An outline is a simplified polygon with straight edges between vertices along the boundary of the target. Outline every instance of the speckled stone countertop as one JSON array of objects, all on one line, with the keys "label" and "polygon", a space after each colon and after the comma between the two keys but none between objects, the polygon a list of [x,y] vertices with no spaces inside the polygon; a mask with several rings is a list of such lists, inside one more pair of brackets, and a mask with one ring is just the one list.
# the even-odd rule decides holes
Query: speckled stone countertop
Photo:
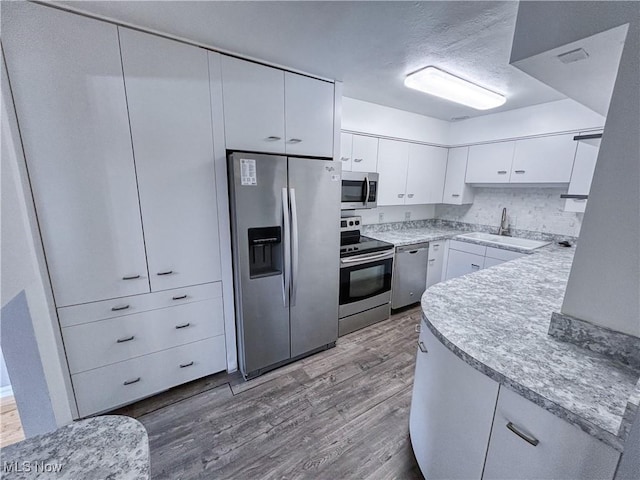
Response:
[{"label": "speckled stone countertop", "polygon": [[97,479],[132,480],[149,480],[149,448],[147,432],[141,423],[131,417],[110,415],[96,417],[71,423],[51,433],[33,437],[1,449],[2,469],[0,476],[4,479],[54,479],[58,480]]},{"label": "speckled stone countertop", "polygon": [[434,241],[452,238],[465,232],[460,230],[447,228],[429,227],[424,227],[420,228],[412,228],[384,231],[367,231],[363,234],[367,236],[375,239],[392,243],[396,246],[401,246]]},{"label": "speckled stone countertop", "polygon": [[575,249],[552,245],[538,250],[533,254],[481,271],[434,285],[425,292],[422,298],[423,320],[440,341],[464,361],[493,379],[618,450],[622,452],[631,421],[640,401],[640,370],[548,335],[551,313],[560,310]]}]

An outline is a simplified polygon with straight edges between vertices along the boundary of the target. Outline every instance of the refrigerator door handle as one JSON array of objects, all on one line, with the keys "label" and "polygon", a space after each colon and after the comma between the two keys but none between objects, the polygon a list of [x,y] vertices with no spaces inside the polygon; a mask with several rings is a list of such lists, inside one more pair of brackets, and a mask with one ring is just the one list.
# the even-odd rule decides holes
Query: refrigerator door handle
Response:
[{"label": "refrigerator door handle", "polygon": [[369,180],[367,175],[365,175],[364,181],[366,186],[364,202],[364,207],[367,208],[368,208],[368,199],[370,195],[370,185]]},{"label": "refrigerator door handle", "polygon": [[296,302],[299,258],[298,223],[297,216],[297,210],[295,192],[295,188],[290,188],[291,223],[291,242],[292,258],[291,281],[291,293],[290,302],[291,306],[295,306]]},{"label": "refrigerator door handle", "polygon": [[284,240],[284,266],[282,291],[283,299],[283,304],[285,308],[288,307],[288,296],[290,288],[291,276],[290,260],[291,256],[290,247],[290,240],[291,234],[290,227],[289,202],[286,188],[282,188],[282,200],[283,218]]}]

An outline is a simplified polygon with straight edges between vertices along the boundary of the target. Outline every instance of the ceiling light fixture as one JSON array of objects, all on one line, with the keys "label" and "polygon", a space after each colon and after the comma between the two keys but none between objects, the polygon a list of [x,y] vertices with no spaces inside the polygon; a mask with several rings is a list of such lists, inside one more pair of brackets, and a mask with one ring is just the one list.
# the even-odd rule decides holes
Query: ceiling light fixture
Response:
[{"label": "ceiling light fixture", "polygon": [[433,66],[429,66],[407,76],[404,82],[405,86],[433,95],[480,110],[485,110],[497,107],[503,105],[506,101],[505,97],[468,81],[450,74]]}]

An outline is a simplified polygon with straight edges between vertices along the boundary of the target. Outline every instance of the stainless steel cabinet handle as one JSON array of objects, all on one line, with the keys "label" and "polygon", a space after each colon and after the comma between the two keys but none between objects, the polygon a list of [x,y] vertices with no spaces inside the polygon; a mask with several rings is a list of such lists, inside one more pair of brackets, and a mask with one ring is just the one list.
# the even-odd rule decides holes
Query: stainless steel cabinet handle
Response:
[{"label": "stainless steel cabinet handle", "polygon": [[525,172],[525,170],[515,170],[514,172],[517,174],[524,174]]},{"label": "stainless steel cabinet handle", "polygon": [[416,333],[420,333],[421,331],[421,324],[416,324],[414,328],[414,329]]},{"label": "stainless steel cabinet handle", "polygon": [[408,194],[408,196],[407,194],[408,198],[413,198],[414,196],[414,194]]},{"label": "stainless steel cabinet handle", "polygon": [[293,144],[300,143],[302,142],[302,139],[295,138],[291,138],[289,141],[289,143],[295,143]]},{"label": "stainless steel cabinet handle", "polygon": [[129,306],[131,305],[126,304],[128,305],[116,306],[111,308],[112,311],[118,311],[125,310],[131,307]]},{"label": "stainless steel cabinet handle", "polygon": [[359,163],[363,161],[363,158],[354,158],[354,162]]},{"label": "stainless steel cabinet handle", "polygon": [[410,254],[414,254],[418,253],[418,250],[415,250],[407,252]]},{"label": "stainless steel cabinet handle", "polygon": [[418,345],[421,352],[426,353],[428,353],[428,351],[423,341],[418,341]]},{"label": "stainless steel cabinet handle", "polygon": [[173,274],[173,271],[171,270],[167,270],[169,271],[158,272],[157,275],[160,276],[168,275]]},{"label": "stainless steel cabinet handle", "polygon": [[351,157],[341,157],[341,160],[344,162],[348,161],[350,158]]},{"label": "stainless steel cabinet handle", "polygon": [[129,337],[118,339],[117,338],[117,343],[124,343],[132,340],[136,337],[133,335],[132,335]]},{"label": "stainless steel cabinet handle", "polygon": [[291,218],[291,229],[292,237],[291,246],[292,260],[291,283],[291,293],[290,302],[291,306],[295,306],[296,304],[298,277],[299,255],[298,223],[297,214],[297,206],[296,201],[295,188],[290,188]]},{"label": "stainless steel cabinet handle", "polygon": [[180,300],[185,299],[189,296],[186,294],[182,294],[184,295],[177,296],[173,296],[172,299],[175,300]]},{"label": "stainless steel cabinet handle", "polygon": [[404,194],[398,194],[398,198],[403,198],[404,196]]},{"label": "stainless steel cabinet handle", "polygon": [[277,141],[281,139],[281,137],[277,136],[269,136],[265,139],[268,141]]},{"label": "stainless steel cabinet handle", "polygon": [[141,377],[138,377],[132,380],[128,380],[123,383],[123,385],[130,385],[139,382],[141,379]]},{"label": "stainless steel cabinet handle", "polygon": [[532,436],[526,434],[520,431],[512,422],[508,422],[506,426],[508,429],[521,438],[530,444],[535,447],[539,444],[539,440]]},{"label": "stainless steel cabinet handle", "polygon": [[174,328],[178,329],[181,329],[186,328],[190,326],[190,322],[187,323],[179,325],[178,325]]},{"label": "stainless steel cabinet handle", "polygon": [[429,261],[429,263],[435,262],[436,259],[434,258],[435,259],[431,259],[427,260]]},{"label": "stainless steel cabinet handle", "polygon": [[452,197],[460,197],[460,194],[452,194]]},{"label": "stainless steel cabinet handle", "polygon": [[190,366],[194,365],[194,361],[191,361],[191,362],[184,364],[180,364],[179,367],[182,368],[190,367]]},{"label": "stainless steel cabinet handle", "polygon": [[139,279],[140,277],[140,275],[128,275],[130,276],[126,276],[122,277],[122,280],[128,280]]},{"label": "stainless steel cabinet handle", "polygon": [[508,172],[505,170],[501,170],[497,171],[497,173],[503,175],[501,174],[505,174]]},{"label": "stainless steel cabinet handle", "polygon": [[434,250],[438,250],[438,249],[440,246],[440,244],[432,244],[434,248]]},{"label": "stainless steel cabinet handle", "polygon": [[291,255],[290,248],[290,213],[288,196],[286,187],[282,189],[283,226],[284,236],[284,271],[282,283],[283,307],[288,307],[289,294],[290,290],[291,275],[290,262]]},{"label": "stainless steel cabinet handle", "polygon": [[480,267],[479,265],[475,264],[471,264],[471,267],[474,268],[479,269]]}]

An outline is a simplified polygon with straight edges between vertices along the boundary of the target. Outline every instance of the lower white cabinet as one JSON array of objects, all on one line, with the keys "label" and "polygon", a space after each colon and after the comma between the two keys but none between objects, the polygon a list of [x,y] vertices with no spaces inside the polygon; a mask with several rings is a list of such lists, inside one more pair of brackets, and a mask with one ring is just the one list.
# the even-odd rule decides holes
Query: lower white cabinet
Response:
[{"label": "lower white cabinet", "polygon": [[446,241],[444,240],[431,242],[429,244],[429,248],[426,283],[426,288],[427,288],[441,281],[442,277],[444,261]]},{"label": "lower white cabinet", "polygon": [[481,477],[493,416],[498,387],[498,383],[472,368],[445,347],[422,321],[418,349],[410,415],[410,435],[414,453],[424,477],[428,479],[477,479]]},{"label": "lower white cabinet", "polygon": [[72,379],[80,417],[82,417],[112,409],[172,387],[226,369],[225,343],[224,335],[221,335],[165,350],[74,375]]},{"label": "lower white cabinet", "polygon": [[484,478],[489,479],[613,479],[619,456],[618,452],[583,431],[508,389],[501,386],[499,394],[487,455]]},{"label": "lower white cabinet", "polygon": [[447,264],[445,275],[445,280],[460,276],[497,265],[520,257],[524,254],[503,249],[492,247],[488,247],[455,240],[451,240],[449,243]]}]

